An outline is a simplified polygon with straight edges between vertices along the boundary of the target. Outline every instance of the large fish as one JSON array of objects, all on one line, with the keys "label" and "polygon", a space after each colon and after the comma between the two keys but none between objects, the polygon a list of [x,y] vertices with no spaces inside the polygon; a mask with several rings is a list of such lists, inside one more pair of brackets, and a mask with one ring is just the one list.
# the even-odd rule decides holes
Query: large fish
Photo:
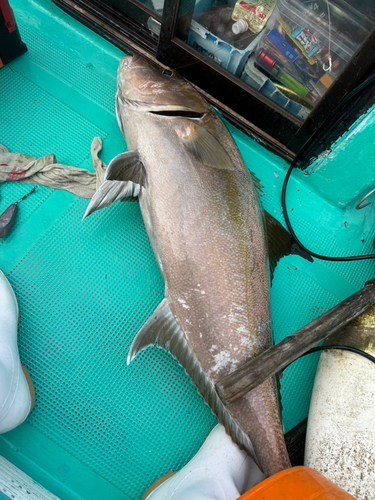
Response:
[{"label": "large fish", "polygon": [[259,193],[229,132],[207,102],[181,77],[172,71],[158,69],[139,57],[125,56],[119,64],[116,112],[119,125],[126,140],[129,152],[118,155],[109,165],[103,183],[88,206],[85,216],[117,200],[138,195],[143,219],[160,269],[165,281],[165,298],[134,339],[128,358],[129,363],[140,350],[155,343],[167,349],[177,358],[235,442],[253,456],[263,472],[268,476],[290,466],[283,436],[276,379],[271,379],[227,407],[223,405],[215,390],[215,383],[269,346],[272,341],[270,310],[270,272],[263,211],[258,200]]}]

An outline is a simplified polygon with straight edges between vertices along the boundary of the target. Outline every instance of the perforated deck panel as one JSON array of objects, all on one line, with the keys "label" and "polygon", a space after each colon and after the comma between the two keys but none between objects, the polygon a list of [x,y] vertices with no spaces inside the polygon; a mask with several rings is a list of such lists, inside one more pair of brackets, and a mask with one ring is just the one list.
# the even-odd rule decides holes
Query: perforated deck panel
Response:
[{"label": "perforated deck panel", "polygon": [[[80,222],[88,203],[68,193],[39,188],[20,205],[18,221],[11,235],[0,241],[0,268],[6,273],[18,297],[20,308],[19,343],[22,362],[28,367],[36,388],[36,407],[25,423],[17,429],[0,437],[0,452],[62,499],[139,499],[150,483],[166,472],[179,469],[193,456],[216,421],[182,369],[170,355],[156,348],[146,350],[127,368],[126,361],[128,349],[137,331],[163,298],[163,282],[154,259],[137,203],[118,203]],[[54,152],[60,162],[92,169],[89,151],[92,138],[97,135],[103,139],[103,160],[107,162],[126,147],[117,125],[114,110],[117,65],[122,53],[46,1],[33,2],[17,0],[12,3],[23,39],[28,46],[29,52],[0,71],[0,141],[11,150],[37,156]],[[276,271],[271,297],[275,340],[280,340],[359,288],[374,272],[374,263],[340,265],[310,264],[292,255],[281,262]],[[291,183],[290,198],[300,200],[295,224],[306,242],[323,251],[347,252],[347,233],[343,234],[340,211],[322,197],[311,197],[308,182],[299,176]],[[280,190],[286,164],[250,139],[230,127],[248,165],[261,180],[264,187],[263,202],[268,211],[280,219]],[[288,368],[282,380],[283,411],[285,430],[289,430],[306,416],[317,358],[311,355]],[[8,183],[1,185],[0,212],[27,192],[31,186]],[[352,232],[352,251],[364,251],[367,243],[358,243]]]}]

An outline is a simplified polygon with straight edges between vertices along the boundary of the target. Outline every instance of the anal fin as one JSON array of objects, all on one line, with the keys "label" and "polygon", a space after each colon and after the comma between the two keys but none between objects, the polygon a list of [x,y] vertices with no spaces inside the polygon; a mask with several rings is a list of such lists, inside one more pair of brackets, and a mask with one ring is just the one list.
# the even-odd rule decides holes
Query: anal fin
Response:
[{"label": "anal fin", "polygon": [[129,365],[138,353],[148,346],[156,344],[160,347],[167,349],[173,357],[177,359],[188,375],[196,386],[208,405],[236,444],[243,449],[258,462],[253,446],[249,437],[242,429],[222,402],[217,393],[214,385],[203,370],[201,365],[180,328],[171,310],[167,299],[164,299],[139,331],[133,341],[128,355],[127,364]]},{"label": "anal fin", "polygon": [[162,301],[154,312],[139,331],[134,339],[128,354],[127,362],[128,366],[140,351],[149,346],[153,345],[157,342],[158,346],[168,349],[171,340],[174,336],[184,335],[180,331],[179,327],[166,299]]}]

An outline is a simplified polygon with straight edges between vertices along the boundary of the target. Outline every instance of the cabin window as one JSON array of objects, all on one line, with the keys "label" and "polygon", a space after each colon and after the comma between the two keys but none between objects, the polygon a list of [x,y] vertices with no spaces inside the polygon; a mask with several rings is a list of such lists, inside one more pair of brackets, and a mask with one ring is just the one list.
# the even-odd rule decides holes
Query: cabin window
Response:
[{"label": "cabin window", "polygon": [[322,125],[347,94],[375,70],[375,8],[372,0],[127,0],[54,0],[57,4],[125,50],[136,51],[178,71],[199,88],[210,101],[239,126],[254,134],[280,154],[292,158]]}]

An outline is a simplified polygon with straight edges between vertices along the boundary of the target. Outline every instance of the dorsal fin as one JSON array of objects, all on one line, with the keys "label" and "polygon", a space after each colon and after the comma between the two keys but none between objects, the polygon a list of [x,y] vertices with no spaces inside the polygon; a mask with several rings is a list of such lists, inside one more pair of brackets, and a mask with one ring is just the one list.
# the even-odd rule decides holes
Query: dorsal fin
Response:
[{"label": "dorsal fin", "polygon": [[273,277],[274,270],[280,258],[291,254],[298,255],[312,263],[313,261],[312,257],[306,253],[296,244],[291,236],[285,228],[272,216],[268,212],[264,212],[264,217],[268,241],[269,254],[270,270],[271,280]]},{"label": "dorsal fin", "polygon": [[259,197],[263,195],[262,189],[263,187],[260,182],[260,181],[255,175],[252,171],[248,170],[249,173],[257,192],[258,192]]},{"label": "dorsal fin", "polygon": [[202,368],[194,353],[190,347],[171,310],[167,299],[164,299],[139,331],[134,339],[128,355],[128,364],[132,361],[139,352],[148,346],[157,343],[158,346],[167,349],[176,358],[197,387],[214,414],[218,417],[219,422],[225,427],[226,431],[240,448],[243,449],[257,461],[253,446],[250,439],[247,435],[240,427],[229,411],[224,405],[218,395],[214,385],[208,378]]},{"label": "dorsal fin", "polygon": [[[264,223],[266,230],[267,238],[268,242],[269,258],[270,276],[272,281],[275,268],[279,260],[283,257],[291,254],[294,255],[298,255],[312,263],[313,261],[312,257],[301,249],[293,239],[289,233],[272,215],[265,211],[264,212]],[[250,176],[253,182],[255,188],[260,197],[263,195],[261,182],[252,171],[248,170]]]}]

